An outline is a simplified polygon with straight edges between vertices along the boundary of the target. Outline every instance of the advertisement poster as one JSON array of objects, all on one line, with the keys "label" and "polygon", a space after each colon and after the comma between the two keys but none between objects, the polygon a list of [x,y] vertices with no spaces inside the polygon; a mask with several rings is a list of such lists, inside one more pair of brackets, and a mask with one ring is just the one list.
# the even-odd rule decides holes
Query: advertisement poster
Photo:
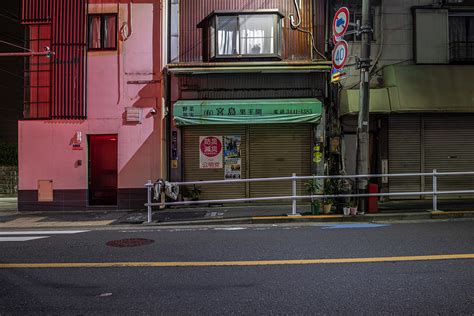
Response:
[{"label": "advertisement poster", "polygon": [[199,136],[199,148],[200,152],[199,156],[200,162],[200,169],[216,169],[223,168],[223,149],[222,136]]},{"label": "advertisement poster", "polygon": [[231,136],[224,136],[224,179],[241,179],[241,155],[240,151],[241,141],[241,136],[237,135]]}]

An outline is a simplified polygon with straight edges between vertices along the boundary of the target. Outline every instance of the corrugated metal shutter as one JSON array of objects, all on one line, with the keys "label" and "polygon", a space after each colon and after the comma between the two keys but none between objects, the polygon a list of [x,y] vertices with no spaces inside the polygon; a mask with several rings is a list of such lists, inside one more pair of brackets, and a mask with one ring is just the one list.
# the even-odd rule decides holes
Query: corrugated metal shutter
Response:
[{"label": "corrugated metal shutter", "polygon": [[[307,175],[311,175],[311,139],[312,125],[308,124],[272,124],[268,125],[249,125],[249,178],[255,178],[289,176],[295,173],[299,176]],[[250,196],[253,197],[291,195],[291,182],[276,182],[270,183],[250,183]],[[299,181],[297,186],[298,194],[302,194],[303,183]]]},{"label": "corrugated metal shutter", "polygon": [[[424,130],[425,172],[431,172],[435,169],[440,172],[453,172],[474,171],[474,116],[465,114],[461,115],[449,115],[430,115],[424,117]],[[474,190],[474,176],[443,176],[438,178],[438,190]],[[426,190],[432,190],[432,182],[431,177],[426,177]],[[456,195],[444,195],[440,198],[452,198]]]},{"label": "corrugated metal shutter", "polygon": [[[245,177],[247,165],[245,157],[246,155],[246,129],[245,125],[202,125],[198,126],[187,126],[183,127],[183,161],[184,181],[215,180],[224,179],[224,168],[218,169],[199,169],[199,136],[211,136],[240,135],[241,137],[241,178]],[[202,200],[213,199],[244,198],[246,193],[246,186],[243,182],[242,184],[222,185],[206,185],[198,186],[202,191],[200,198]]]},{"label": "corrugated metal shutter", "polygon": [[[389,119],[389,173],[421,173],[421,138],[420,115],[392,115]],[[389,193],[404,192],[416,192],[421,190],[421,177],[389,177]],[[416,199],[421,198],[418,196],[402,196],[398,197],[392,197],[389,199]]]}]

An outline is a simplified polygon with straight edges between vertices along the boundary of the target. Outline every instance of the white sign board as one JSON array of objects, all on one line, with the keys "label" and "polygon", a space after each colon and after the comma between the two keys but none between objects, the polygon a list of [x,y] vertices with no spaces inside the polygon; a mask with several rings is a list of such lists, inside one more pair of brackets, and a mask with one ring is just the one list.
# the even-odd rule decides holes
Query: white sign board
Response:
[{"label": "white sign board", "polygon": [[199,155],[200,169],[216,169],[223,168],[223,149],[222,136],[199,136]]},{"label": "white sign board", "polygon": [[337,42],[333,50],[332,56],[332,60],[333,66],[336,69],[341,69],[346,64],[348,55],[348,45],[346,41],[342,40]]}]

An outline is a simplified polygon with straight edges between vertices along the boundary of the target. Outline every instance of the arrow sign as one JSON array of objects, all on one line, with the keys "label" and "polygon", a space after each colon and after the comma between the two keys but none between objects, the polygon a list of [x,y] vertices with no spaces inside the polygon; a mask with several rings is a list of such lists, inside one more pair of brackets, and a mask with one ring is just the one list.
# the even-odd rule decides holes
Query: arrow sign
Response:
[{"label": "arrow sign", "polygon": [[333,24],[333,34],[337,37],[342,37],[345,33],[347,30],[349,26],[349,10],[345,7],[341,7],[341,8],[337,10],[336,14],[334,15]]},{"label": "arrow sign", "polygon": [[338,69],[342,68],[346,64],[348,55],[348,45],[346,41],[342,40],[341,40],[336,43],[336,44],[333,50],[332,57],[332,62],[334,69]]}]

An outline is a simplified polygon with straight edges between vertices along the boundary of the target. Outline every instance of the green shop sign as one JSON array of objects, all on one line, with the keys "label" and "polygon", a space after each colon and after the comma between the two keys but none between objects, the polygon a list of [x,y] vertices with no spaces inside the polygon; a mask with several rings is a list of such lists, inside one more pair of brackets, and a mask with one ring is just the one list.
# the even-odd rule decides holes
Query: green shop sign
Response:
[{"label": "green shop sign", "polygon": [[180,100],[175,103],[173,109],[173,114],[176,125],[193,125],[216,124],[250,124],[273,123],[318,123],[321,117],[322,109],[322,105],[320,101],[316,99],[256,99],[252,100]]}]

